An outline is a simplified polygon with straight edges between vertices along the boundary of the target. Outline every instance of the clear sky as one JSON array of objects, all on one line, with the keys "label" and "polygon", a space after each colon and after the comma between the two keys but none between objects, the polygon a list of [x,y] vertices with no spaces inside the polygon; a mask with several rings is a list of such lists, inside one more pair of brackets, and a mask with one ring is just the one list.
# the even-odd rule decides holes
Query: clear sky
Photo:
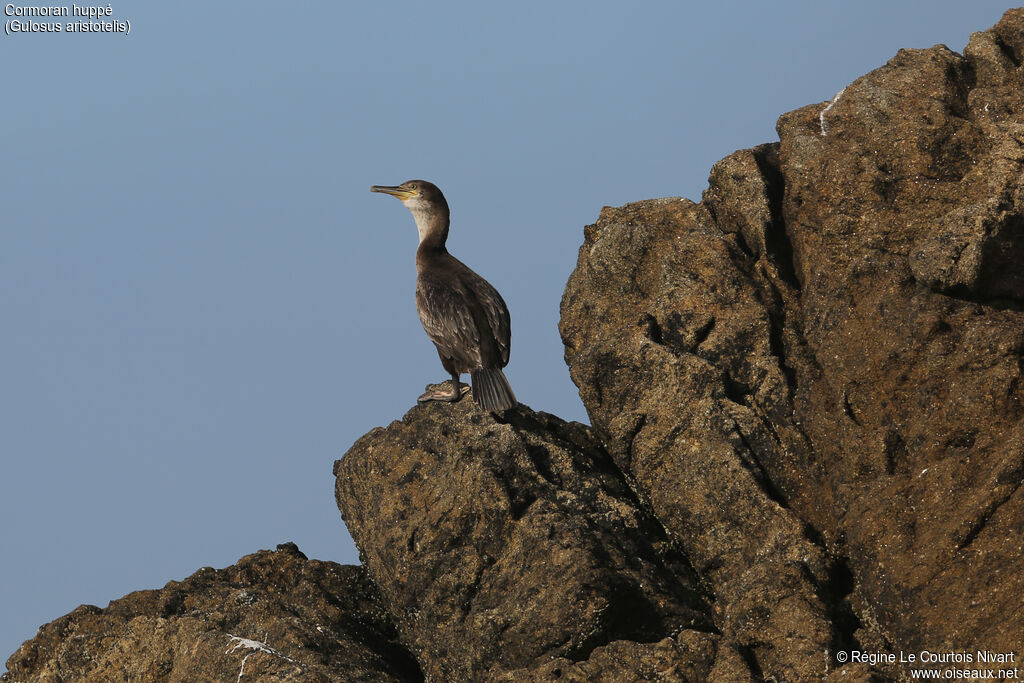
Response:
[{"label": "clear sky", "polygon": [[904,47],[965,46],[972,31],[988,29],[1010,5],[988,1],[887,2],[624,2],[266,3],[113,2],[111,20],[130,22],[130,33],[0,34],[0,208],[0,661],[40,626],[84,603],[99,604],[290,540],[314,558],[356,563],[359,559],[334,503],[332,465],[360,435],[403,415],[426,384],[446,376],[416,317],[413,298],[416,233],[411,216],[395,198],[368,193],[369,186],[425,177],[441,186],[453,210],[449,249],[501,290],[512,314],[512,358],[507,374],[521,402],[567,419],[587,420],[563,360],[557,325],[559,301],[586,226],[604,206],[661,196],[700,198],[711,164],[737,149],[775,140],[775,121],[783,112],[824,100]]}]

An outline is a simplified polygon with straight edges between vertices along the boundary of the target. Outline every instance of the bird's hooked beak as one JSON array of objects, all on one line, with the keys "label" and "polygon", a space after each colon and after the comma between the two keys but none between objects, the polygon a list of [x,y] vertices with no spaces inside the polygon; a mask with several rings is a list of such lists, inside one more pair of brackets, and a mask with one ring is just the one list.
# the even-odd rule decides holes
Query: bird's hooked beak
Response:
[{"label": "bird's hooked beak", "polygon": [[402,186],[389,186],[373,185],[370,189],[371,192],[385,193],[394,196],[404,202],[418,194],[416,191]]}]

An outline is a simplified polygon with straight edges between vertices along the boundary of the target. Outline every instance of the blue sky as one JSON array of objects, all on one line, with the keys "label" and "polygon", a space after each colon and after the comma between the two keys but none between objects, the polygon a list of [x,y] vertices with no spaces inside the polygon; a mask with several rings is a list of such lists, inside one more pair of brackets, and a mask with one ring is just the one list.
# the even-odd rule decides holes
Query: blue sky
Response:
[{"label": "blue sky", "polygon": [[246,554],[292,540],[311,557],[355,564],[359,560],[334,504],[332,465],[360,435],[403,415],[427,383],[445,378],[433,348],[418,324],[413,299],[416,226],[400,202],[367,189],[419,177],[437,182],[453,207],[449,249],[499,288],[512,311],[513,344],[508,376],[521,402],[568,419],[587,420],[564,364],[557,329],[558,305],[586,226],[606,206],[659,196],[700,197],[712,163],[735,150],[775,140],[775,120],[786,111],[826,99],[903,48],[943,43],[960,52],[972,31],[990,28],[1009,4],[980,2],[738,3],[512,3],[246,3],[112,3],[113,19],[131,21],[131,34],[0,34],[2,161],[0,165],[0,520],[0,658],[6,658],[41,625],[84,603],[103,605],[133,590],[158,587],[205,566],[225,567]]}]

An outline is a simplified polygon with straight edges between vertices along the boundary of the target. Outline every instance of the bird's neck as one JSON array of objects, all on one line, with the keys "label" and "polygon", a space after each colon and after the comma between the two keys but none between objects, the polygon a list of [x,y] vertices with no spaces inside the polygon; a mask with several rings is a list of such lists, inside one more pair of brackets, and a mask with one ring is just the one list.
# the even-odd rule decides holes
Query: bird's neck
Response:
[{"label": "bird's neck", "polygon": [[434,212],[413,208],[411,211],[416,223],[419,236],[419,251],[446,251],[445,247],[449,226],[449,217],[446,213]]}]

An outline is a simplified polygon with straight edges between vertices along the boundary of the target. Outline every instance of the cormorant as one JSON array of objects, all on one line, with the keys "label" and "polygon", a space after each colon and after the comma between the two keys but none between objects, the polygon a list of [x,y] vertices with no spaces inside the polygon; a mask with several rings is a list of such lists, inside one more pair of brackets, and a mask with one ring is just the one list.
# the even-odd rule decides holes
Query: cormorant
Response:
[{"label": "cormorant", "polygon": [[440,189],[428,181],[411,180],[397,186],[372,186],[370,191],[390,194],[399,199],[413,214],[419,234],[419,244],[416,255],[417,278],[416,305],[420,320],[427,334],[436,347],[443,366],[452,376],[453,392],[429,391],[417,398],[420,402],[436,400],[456,402],[469,390],[460,384],[460,373],[470,373],[474,398],[480,407],[489,411],[502,411],[515,406],[517,402],[502,369],[508,363],[510,347],[510,319],[507,307],[499,293],[485,280],[449,253],[445,246],[450,224],[449,207]]}]

